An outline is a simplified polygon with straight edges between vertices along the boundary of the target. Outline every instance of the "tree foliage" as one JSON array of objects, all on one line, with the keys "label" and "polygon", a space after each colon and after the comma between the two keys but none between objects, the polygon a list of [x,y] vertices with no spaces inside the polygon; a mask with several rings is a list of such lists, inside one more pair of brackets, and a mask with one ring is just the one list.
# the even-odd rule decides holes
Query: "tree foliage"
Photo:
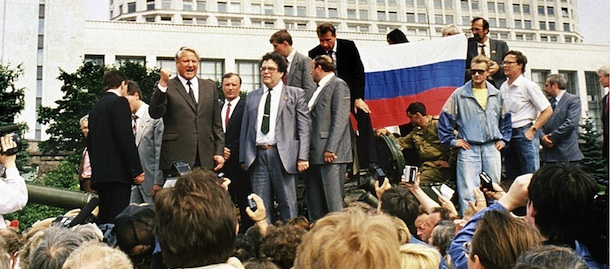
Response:
[{"label": "tree foliage", "polygon": [[[24,88],[19,88],[14,84],[23,73],[22,65],[12,68],[8,65],[4,65],[0,63],[0,112],[0,126],[12,125],[16,124],[21,126],[21,130],[20,134],[23,138],[23,134],[28,128],[26,124],[15,122],[16,116],[25,108],[24,93]],[[19,169],[23,171],[24,164],[28,161],[29,155],[25,149],[27,149],[27,141],[22,140],[24,150],[19,152],[17,158],[17,165]]]},{"label": "tree foliage", "polygon": [[585,158],[580,162],[583,168],[594,177],[597,181],[601,183],[605,181],[607,185],[608,177],[608,172],[602,152],[601,134],[595,130],[593,122],[590,117],[587,117],[581,126],[582,130],[579,134],[580,141],[579,146]]},{"label": "tree foliage", "polygon": [[[56,107],[40,107],[38,121],[43,124],[48,124],[47,134],[50,135],[49,139],[40,143],[41,150],[48,153],[55,154],[60,151],[75,152],[79,152],[84,145],[79,124],[79,119],[88,113],[104,92],[103,85],[103,74],[111,67],[98,65],[92,62],[86,62],[73,73],[68,73],[60,69],[60,76],[57,78],[65,83],[60,89],[64,94],[62,99],[56,101]],[[147,69],[144,65],[130,62],[126,62],[118,68],[125,73],[129,78],[139,83],[144,95],[143,101],[149,100],[151,95],[154,84],[158,79],[159,73],[159,69]],[[78,162],[77,157],[72,162]]]}]

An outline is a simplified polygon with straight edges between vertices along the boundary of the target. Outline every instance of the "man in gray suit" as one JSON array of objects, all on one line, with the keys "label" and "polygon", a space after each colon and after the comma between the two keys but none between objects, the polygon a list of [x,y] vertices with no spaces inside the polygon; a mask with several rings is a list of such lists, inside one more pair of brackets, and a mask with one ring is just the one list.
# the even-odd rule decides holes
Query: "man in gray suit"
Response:
[{"label": "man in gray suit", "polygon": [[562,74],[550,74],[546,80],[544,90],[550,98],[551,107],[553,108],[553,113],[543,127],[542,130],[544,134],[540,140],[543,147],[542,152],[542,156],[545,164],[554,163],[577,163],[585,157],[579,148],[578,141],[578,129],[581,116],[581,103],[579,97],[565,91],[566,81]]},{"label": "man in gray suit", "polygon": [[468,39],[468,44],[466,64],[466,69],[465,82],[469,81],[471,77],[469,72],[471,67],[470,66],[472,59],[478,55],[483,55],[487,57],[491,60],[491,64],[489,68],[489,75],[488,79],[498,90],[502,84],[507,78],[504,72],[503,66],[501,64],[503,60],[505,53],[509,51],[509,48],[506,42],[499,40],[489,38],[489,22],[483,18],[479,17],[475,17],[471,22],[471,29],[473,37]]},{"label": "man in gray suit", "polygon": [[343,200],[344,178],[346,174],[347,164],[352,162],[351,144],[349,126],[350,102],[350,90],[345,82],[334,74],[335,68],[331,58],[325,55],[318,55],[311,63],[311,74],[314,80],[318,85],[308,103],[312,125],[311,143],[309,160],[311,165],[305,181],[309,213],[309,218],[315,221],[330,212],[339,211],[343,208]]},{"label": "man in gray suit", "polygon": [[302,89],[284,85],[282,81],[282,77],[286,71],[286,62],[278,53],[268,53],[263,56],[260,64],[263,87],[248,94],[242,121],[240,137],[240,153],[239,160],[243,168],[250,173],[253,191],[261,197],[267,210],[267,222],[271,223],[273,214],[273,196],[277,199],[281,219],[286,221],[297,216],[296,185],[297,173],[304,171],[309,167],[309,151],[311,127],[311,122],[307,108],[305,93]]},{"label": "man in gray suit", "polygon": [[298,52],[292,46],[293,42],[290,33],[286,30],[279,30],[272,35],[269,41],[274,46],[274,51],[284,57],[287,63],[287,69],[286,73],[282,79],[285,85],[301,88],[307,93],[307,97],[310,97],[313,92],[316,88],[316,84],[311,75],[311,59]]},{"label": "man in gray suit", "polygon": [[126,98],[128,101],[132,114],[132,125],[135,132],[135,142],[138,149],[140,160],[145,176],[144,180],[141,184],[132,186],[131,193],[130,203],[153,203],[153,184],[161,185],[165,182],[162,171],[159,167],[160,154],[164,127],[162,119],[152,119],[149,114],[148,110],[149,106],[141,100],[142,94],[140,87],[135,81],[128,81],[128,86]]}]

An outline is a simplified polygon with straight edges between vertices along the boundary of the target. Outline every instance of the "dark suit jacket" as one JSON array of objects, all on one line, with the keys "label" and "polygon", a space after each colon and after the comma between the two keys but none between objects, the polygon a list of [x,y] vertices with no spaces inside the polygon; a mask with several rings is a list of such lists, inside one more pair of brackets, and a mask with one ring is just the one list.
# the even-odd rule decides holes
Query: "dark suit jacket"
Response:
[{"label": "dark suit jacket", "polygon": [[296,51],[294,56],[292,62],[290,62],[290,69],[287,80],[287,85],[297,87],[302,89],[306,92],[308,97],[314,92],[316,88],[316,84],[311,75],[311,59],[307,57]]},{"label": "dark suit jacket", "polygon": [[160,168],[165,170],[170,169],[172,164],[176,161],[183,160],[193,165],[198,151],[201,167],[210,169],[216,166],[212,156],[217,155],[223,156],[224,144],[224,135],[222,127],[216,84],[210,80],[198,79],[199,87],[199,99],[197,108],[177,76],[169,81],[166,93],[161,92],[156,85],[150,104],[149,111],[151,118],[157,119],[162,117],[165,127],[162,144],[161,153]]},{"label": "dark suit jacket", "polygon": [[350,125],[349,120],[350,102],[349,89],[346,83],[342,80],[335,76],[324,86],[311,109],[310,114],[312,122],[312,127],[310,157],[310,164],[314,165],[327,164],[324,160],[324,151],[334,152],[338,156],[332,163],[348,163],[352,162],[351,134],[349,130]]},{"label": "dark suit jacket", "polygon": [[553,113],[542,129],[544,134],[551,134],[550,138],[555,145],[551,148],[543,147],[542,153],[545,162],[579,161],[585,157],[579,148],[578,141],[578,129],[581,116],[581,102],[578,96],[565,92],[557,104]]},{"label": "dark suit jacket", "polygon": [[[346,82],[350,89],[351,103],[351,107],[353,107],[354,100],[359,99],[364,99],[364,93],[365,79],[364,68],[357,48],[356,47],[354,42],[350,40],[340,39],[336,39],[337,44],[336,58],[336,70],[337,76]],[[317,56],[326,54],[323,48],[319,45],[309,51],[309,57],[313,59]]]},{"label": "dark suit jacket", "polygon": [[[278,152],[284,168],[288,173],[293,174],[298,173],[297,166],[297,160],[309,160],[309,155],[311,128],[311,120],[309,116],[304,90],[294,87],[284,85],[280,99],[277,116],[275,131]],[[265,88],[260,88],[249,93],[247,97],[245,110],[243,116],[240,137],[240,163],[244,163],[246,171],[253,164],[257,156],[256,139],[257,132],[256,130],[258,109]]]},{"label": "dark suit jacket", "polygon": [[[499,40],[495,40],[490,38],[490,51],[491,55],[487,55],[490,59],[498,64],[500,68],[497,73],[487,79],[494,81],[493,82],[498,90],[502,84],[506,81],[506,77],[504,73],[502,62],[504,58],[504,54],[509,50],[507,43],[503,41]],[[465,82],[472,79],[469,73],[472,59],[479,54],[478,51],[478,42],[472,37],[468,39],[468,49],[466,63],[466,71]]]},{"label": "dark suit jacket", "polygon": [[92,171],[92,185],[93,189],[97,189],[97,184],[102,183],[122,183],[132,185],[135,177],[143,172],[138,155],[131,123],[132,121],[130,108],[127,99],[118,96],[111,92],[106,92],[90,111],[89,116],[89,134],[87,138],[87,143],[89,152]]},{"label": "dark suit jacket", "polygon": [[[225,171],[225,174],[235,170],[239,170],[244,171],[240,168],[239,159],[239,155],[240,135],[243,115],[246,101],[242,97],[235,107],[232,113],[227,126],[225,134],[225,147],[229,148],[231,153],[230,157],[225,163],[223,167],[223,171]],[[224,101],[220,101],[220,108],[224,107]]]}]

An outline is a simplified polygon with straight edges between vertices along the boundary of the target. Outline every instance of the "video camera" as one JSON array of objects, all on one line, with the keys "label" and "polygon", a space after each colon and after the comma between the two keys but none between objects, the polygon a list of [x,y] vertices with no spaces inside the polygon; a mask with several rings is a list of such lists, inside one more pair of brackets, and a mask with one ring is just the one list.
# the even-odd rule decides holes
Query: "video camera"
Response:
[{"label": "video camera", "polygon": [[0,154],[5,155],[14,155],[20,151],[22,150],[23,143],[22,142],[21,138],[17,132],[20,128],[18,125],[7,125],[9,126],[4,126],[0,127],[0,136],[3,136],[12,132],[13,132],[13,139],[16,144],[15,148],[8,149],[7,151],[4,151],[0,149]]}]

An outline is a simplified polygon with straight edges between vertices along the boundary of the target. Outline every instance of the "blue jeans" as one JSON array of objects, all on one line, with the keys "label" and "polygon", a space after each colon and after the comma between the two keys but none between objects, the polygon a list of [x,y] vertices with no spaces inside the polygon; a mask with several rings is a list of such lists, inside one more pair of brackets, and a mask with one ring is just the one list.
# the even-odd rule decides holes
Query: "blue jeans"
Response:
[{"label": "blue jeans", "polygon": [[252,190],[263,199],[266,210],[268,223],[273,223],[274,201],[274,195],[277,200],[281,220],[287,221],[297,216],[298,212],[296,190],[296,184],[297,174],[288,174],[283,167],[277,148],[270,149],[258,149],[257,153],[257,157],[250,169],[251,174]]},{"label": "blue jeans", "polygon": [[532,126],[529,124],[519,128],[513,128],[511,140],[503,151],[504,162],[506,177],[506,179],[512,181],[518,176],[529,173],[533,173],[538,170],[540,165],[539,160],[539,137],[537,132],[532,140],[527,139],[524,134]]},{"label": "blue jeans", "polygon": [[490,176],[495,183],[499,183],[501,174],[501,153],[495,147],[495,142],[493,141],[479,145],[471,145],[471,149],[468,150],[460,149],[457,156],[456,175],[457,186],[459,198],[461,215],[463,215],[465,210],[469,207],[468,201],[476,202],[473,190],[480,187],[480,183],[479,175],[483,170]]}]

